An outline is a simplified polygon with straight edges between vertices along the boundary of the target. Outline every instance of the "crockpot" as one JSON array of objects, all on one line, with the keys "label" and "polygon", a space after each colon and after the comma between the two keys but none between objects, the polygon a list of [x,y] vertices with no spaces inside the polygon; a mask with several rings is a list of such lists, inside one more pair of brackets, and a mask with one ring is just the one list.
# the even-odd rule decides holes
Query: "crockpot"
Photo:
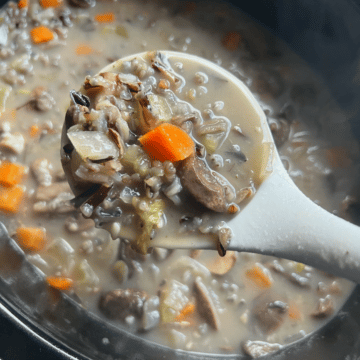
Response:
[{"label": "crockpot", "polygon": [[[178,359],[189,360],[212,359],[221,360],[246,359],[244,355],[214,355],[174,350],[145,340],[114,327],[85,311],[76,299],[63,294],[49,292],[44,283],[40,272],[26,261],[22,252],[8,235],[4,225],[0,224],[0,359],[6,360],[25,359],[67,359],[118,360],[122,359],[137,360]],[[288,43],[293,50],[304,59],[323,77],[336,100],[347,114],[354,135],[360,142],[360,0],[253,0],[251,1],[230,1]],[[324,327],[300,340],[285,346],[278,352],[268,355],[264,359],[338,360],[342,359],[353,360],[360,358],[360,286],[357,286],[340,311]],[[6,271],[2,271],[4,262],[9,262]]]}]

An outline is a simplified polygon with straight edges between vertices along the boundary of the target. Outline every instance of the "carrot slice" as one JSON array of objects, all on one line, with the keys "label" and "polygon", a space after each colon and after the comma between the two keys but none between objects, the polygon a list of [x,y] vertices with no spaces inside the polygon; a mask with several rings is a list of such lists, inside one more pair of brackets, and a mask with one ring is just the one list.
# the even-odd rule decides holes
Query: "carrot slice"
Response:
[{"label": "carrot slice", "polygon": [[168,123],[164,123],[139,138],[140,143],[151,158],[164,162],[164,161],[168,160],[173,162],[183,160],[195,152],[195,145],[191,137],[184,131],[180,128],[174,125]]},{"label": "carrot slice", "polygon": [[40,228],[21,227],[16,230],[16,236],[20,246],[24,249],[31,251],[35,251],[33,252],[39,251],[44,248],[46,241],[46,234],[44,229]]},{"label": "carrot slice", "polygon": [[245,272],[246,277],[253,281],[258,287],[263,288],[268,288],[272,286],[272,280],[269,275],[265,273],[263,269],[260,266],[256,265],[255,266]]},{"label": "carrot slice", "polygon": [[180,314],[176,316],[175,321],[177,322],[186,321],[186,320],[190,315],[194,313],[195,309],[195,304],[191,303],[189,303],[181,310]]},{"label": "carrot slice", "polygon": [[93,53],[93,48],[85,44],[80,44],[82,45],[77,46],[76,51],[76,55],[88,55],[92,53]]},{"label": "carrot slice", "polygon": [[228,50],[232,51],[236,50],[239,46],[242,40],[241,34],[235,31],[231,31],[226,33],[222,41],[223,46]]},{"label": "carrot slice", "polygon": [[57,276],[47,276],[46,279],[47,283],[52,287],[59,290],[68,290],[73,287],[73,280],[69,278]]},{"label": "carrot slice", "polygon": [[18,8],[20,9],[28,7],[28,0],[20,0],[18,3]]},{"label": "carrot slice", "polygon": [[44,43],[49,41],[53,39],[54,37],[53,31],[44,26],[40,26],[33,28],[30,32],[31,38],[34,44]]},{"label": "carrot slice", "polygon": [[0,185],[7,186],[5,187],[10,187],[19,184],[24,175],[25,167],[17,164],[6,161],[0,165]]},{"label": "carrot slice", "polygon": [[15,186],[9,187],[0,187],[0,211],[2,211],[9,214],[14,214],[18,212],[22,200],[24,196],[24,192],[23,187],[16,185]]},{"label": "carrot slice", "polygon": [[300,310],[296,304],[295,303],[291,303],[289,306],[288,311],[288,315],[291,320],[301,320],[302,318],[302,314]]},{"label": "carrot slice", "polygon": [[98,14],[95,17],[95,21],[96,21],[100,23],[110,23],[115,21],[115,14],[111,12],[106,13]]},{"label": "carrot slice", "polygon": [[32,125],[29,129],[29,131],[30,137],[34,138],[38,136],[41,131],[40,127],[37,125],[36,124]]},{"label": "carrot slice", "polygon": [[58,7],[62,5],[63,1],[64,0],[40,0],[39,2],[42,7],[45,8],[54,7]]}]

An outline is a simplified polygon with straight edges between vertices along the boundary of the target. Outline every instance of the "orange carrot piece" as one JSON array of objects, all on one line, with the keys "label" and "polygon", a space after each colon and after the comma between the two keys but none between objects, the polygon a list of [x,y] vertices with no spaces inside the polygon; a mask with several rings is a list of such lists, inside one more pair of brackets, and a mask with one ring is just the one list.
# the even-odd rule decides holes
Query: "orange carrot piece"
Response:
[{"label": "orange carrot piece", "polygon": [[20,9],[28,7],[28,0],[20,0],[18,3],[18,8]]},{"label": "orange carrot piece", "polygon": [[88,45],[84,44],[80,44],[82,45],[77,46],[76,51],[76,55],[88,55],[92,53],[93,53],[93,48]]},{"label": "orange carrot piece", "polygon": [[54,37],[52,30],[44,26],[40,26],[33,28],[30,32],[31,38],[34,44],[44,43],[49,41],[53,39]]},{"label": "orange carrot piece", "polygon": [[246,277],[253,281],[258,287],[263,288],[268,288],[272,286],[272,281],[270,277],[262,270],[260,266],[255,265],[255,266],[245,272]]},{"label": "orange carrot piece", "polygon": [[64,0],[39,0],[40,5],[44,8],[54,7],[58,7],[62,5],[63,1]]},{"label": "orange carrot piece", "polygon": [[23,177],[25,169],[25,167],[24,166],[13,163],[6,161],[4,161],[0,166],[0,185],[7,186],[5,187],[10,187],[16,185],[18,185]]},{"label": "orange carrot piece", "polygon": [[95,17],[95,21],[96,21],[100,23],[110,23],[115,21],[115,14],[111,12],[106,13],[98,14]]},{"label": "orange carrot piece", "polygon": [[242,38],[241,34],[235,31],[231,31],[226,33],[222,41],[223,46],[228,50],[232,51],[236,50],[239,46],[242,40]]},{"label": "orange carrot piece", "polygon": [[180,128],[174,125],[168,123],[164,123],[139,138],[140,143],[151,158],[164,162],[164,161],[168,160],[173,162],[183,160],[195,152],[195,144],[191,137],[184,131]]},{"label": "orange carrot piece", "polygon": [[24,191],[22,187],[17,185],[10,187],[0,187],[0,211],[4,212],[8,214],[14,214],[18,212],[22,200],[24,196]]},{"label": "orange carrot piece", "polygon": [[41,130],[39,126],[35,124],[33,125],[29,128],[29,133],[30,137],[34,138],[38,136],[40,134]]},{"label": "orange carrot piece", "polygon": [[73,280],[69,278],[57,276],[47,276],[46,279],[47,283],[52,287],[59,290],[68,290],[73,287]]},{"label": "orange carrot piece", "polygon": [[41,250],[44,248],[46,241],[46,234],[44,229],[40,228],[21,227],[16,230],[16,237],[20,246],[24,249],[36,252]]},{"label": "orange carrot piece", "polygon": [[293,303],[292,302],[289,306],[288,311],[288,315],[291,320],[295,320],[295,321],[303,319],[301,318],[303,317],[301,312],[297,305]]},{"label": "orange carrot piece", "polygon": [[190,315],[194,313],[195,309],[195,304],[191,303],[189,303],[181,310],[180,314],[176,316],[175,321],[178,322],[185,321]]}]

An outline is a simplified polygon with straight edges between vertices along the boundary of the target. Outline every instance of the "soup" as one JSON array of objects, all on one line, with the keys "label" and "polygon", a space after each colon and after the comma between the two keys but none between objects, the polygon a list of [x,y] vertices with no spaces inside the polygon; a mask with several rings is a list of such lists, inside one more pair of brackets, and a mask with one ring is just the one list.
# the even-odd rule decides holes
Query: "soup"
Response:
[{"label": "soup", "polygon": [[[264,108],[282,159],[294,181],[305,194],[328,210],[346,216],[344,208],[355,182],[355,161],[358,155],[350,143],[336,143],[327,129],[327,116],[343,116],[320,79],[286,47],[242,15],[231,17],[226,9],[179,3],[168,8],[161,2],[98,2],[73,0],[67,4],[49,1],[10,3],[2,10],[1,81],[1,185],[1,219],[30,262],[39,268],[49,286],[69,294],[76,294],[84,307],[112,324],[159,343],[179,349],[217,353],[246,353],[254,357],[276,350],[322,326],[341,306],[353,288],[352,282],[333,277],[303,264],[252,254],[229,252],[221,259],[216,252],[154,249],[150,254],[139,254],[131,249],[131,234],[119,234],[117,226],[109,228],[115,240],[105,230],[96,228],[85,207],[78,208],[63,172],[59,157],[61,130],[71,97],[82,98],[77,91],[84,82],[94,80],[100,68],[121,57],[145,51],[172,50],[188,52],[211,60],[227,69],[246,83]],[[251,161],[240,161],[251,158],[251,149],[239,154],[246,146],[247,129],[235,120],[228,100],[219,95],[211,99],[205,96],[217,90],[208,75],[189,70],[183,92],[176,95],[180,102],[187,103],[207,123],[212,117],[226,119],[228,139],[214,148],[208,146],[206,159],[211,169],[226,175],[236,191],[249,188],[252,194],[258,185],[255,176],[240,173]],[[225,227],[214,224],[213,209],[206,209],[195,200],[191,200],[192,207],[176,204],[177,198],[164,195],[164,190],[173,180],[161,185],[159,192],[169,209],[178,215],[164,224],[175,237],[185,233],[215,233]],[[119,218],[120,228],[133,229],[134,215],[127,210],[128,201],[137,203],[137,191],[129,187],[117,200],[122,212],[110,214]],[[150,158],[151,171],[175,175],[170,163],[154,163]],[[115,168],[129,184],[136,179],[136,171],[128,172]],[[159,77],[149,102],[160,103]],[[125,149],[142,150],[137,136]],[[215,31],[207,25],[206,16],[219,24]],[[177,115],[167,99],[172,119]],[[180,75],[181,65],[170,64]],[[210,135],[204,132],[196,139],[206,144],[201,137]],[[149,175],[144,173],[143,179],[153,184]],[[138,66],[140,76],[142,61],[128,66]],[[140,158],[137,152],[130,164]],[[161,113],[170,112],[162,105]]]}]

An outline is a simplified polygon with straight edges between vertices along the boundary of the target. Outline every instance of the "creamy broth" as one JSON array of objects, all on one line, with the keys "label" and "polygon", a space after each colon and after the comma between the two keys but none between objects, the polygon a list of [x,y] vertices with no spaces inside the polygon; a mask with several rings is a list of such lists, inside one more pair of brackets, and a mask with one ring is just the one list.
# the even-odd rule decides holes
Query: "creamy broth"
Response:
[{"label": "creamy broth", "polygon": [[[85,308],[115,325],[167,346],[193,351],[238,353],[244,351],[252,356],[256,354],[245,341],[265,341],[272,344],[267,351],[273,351],[321,327],[341,306],[353,288],[353,283],[328,275],[302,264],[251,254],[228,254],[223,273],[214,274],[213,262],[220,260],[216,252],[169,251],[156,249],[149,255],[137,255],[124,240],[112,240],[107,231],[94,228],[91,220],[83,218],[69,201],[74,197],[66,182],[59,157],[61,130],[69,101],[69,91],[79,89],[86,75],[92,76],[115,59],[144,51],[169,50],[185,51],[214,61],[245,81],[265,110],[282,159],[291,176],[302,191],[324,208],[345,217],[342,205],[354,186],[357,151],[348,129],[344,129],[348,143],[334,141],[331,134],[325,138],[327,117],[343,116],[320,79],[292,52],[238,12],[232,16],[226,7],[205,5],[201,8],[174,3],[169,7],[160,2],[126,1],[117,2],[98,1],[94,7],[80,8],[67,4],[45,9],[35,1],[19,11],[18,5],[13,3],[2,11],[1,79],[0,87],[2,98],[0,153],[3,165],[6,160],[26,167],[24,176],[18,185],[24,187],[24,197],[18,210],[11,214],[2,206],[1,219],[27,255],[28,260],[44,272],[44,276],[69,279],[69,291],[77,294]],[[216,85],[210,81],[206,84],[195,83],[195,69],[187,78],[183,100],[188,102],[204,116],[211,110],[217,115],[226,117],[246,134],[247,127],[234,121],[230,101],[219,94],[210,100],[204,96],[204,87],[213,92]],[[128,292],[146,308],[133,309],[122,291],[114,294],[130,306],[122,307],[127,313],[104,311],[104,296],[116,289],[135,289]],[[193,208],[178,211],[192,221],[179,224],[179,217],[175,217],[171,226],[174,236],[192,229],[197,231],[205,215]],[[18,228],[46,228],[45,244],[36,252],[20,239]],[[40,24],[53,30],[54,39],[35,45],[29,31]],[[228,146],[218,149],[224,160],[221,171],[235,186],[238,173],[234,171],[234,160],[226,161]],[[229,141],[238,143],[236,131],[231,131]],[[216,29],[209,27],[210,21],[218,21]],[[238,188],[250,185],[248,178]],[[273,49],[264,45],[270,39]],[[107,14],[107,22],[98,14]],[[3,192],[13,187],[1,186]],[[209,312],[203,309],[206,302]]]}]

